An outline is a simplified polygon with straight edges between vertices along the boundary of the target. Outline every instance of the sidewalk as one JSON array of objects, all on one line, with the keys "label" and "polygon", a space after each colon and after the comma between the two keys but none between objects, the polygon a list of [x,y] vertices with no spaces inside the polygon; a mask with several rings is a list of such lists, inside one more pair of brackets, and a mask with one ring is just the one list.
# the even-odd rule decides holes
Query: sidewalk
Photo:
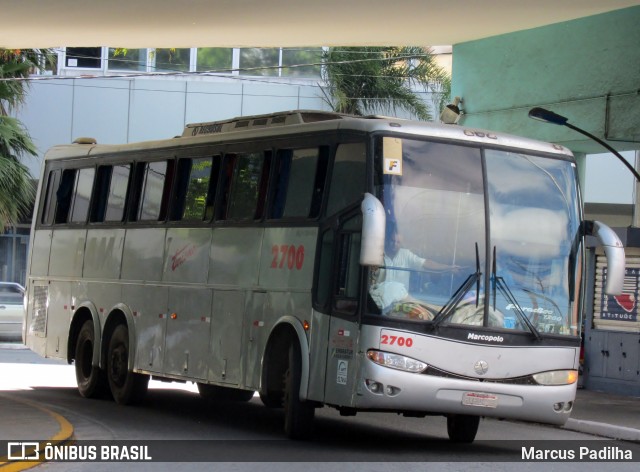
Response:
[{"label": "sidewalk", "polygon": [[640,442],[640,397],[624,396],[579,389],[571,417],[565,425],[564,429],[592,434],[608,438]]}]

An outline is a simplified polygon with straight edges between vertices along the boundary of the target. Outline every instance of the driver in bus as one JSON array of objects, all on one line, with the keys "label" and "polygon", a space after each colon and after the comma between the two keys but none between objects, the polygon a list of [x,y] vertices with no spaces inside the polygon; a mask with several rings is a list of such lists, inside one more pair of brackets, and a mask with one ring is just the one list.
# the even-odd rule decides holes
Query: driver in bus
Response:
[{"label": "driver in bus", "polygon": [[[387,228],[385,242],[384,267],[372,271],[372,282],[370,290],[370,295],[378,307],[385,313],[395,304],[402,302],[412,303],[409,293],[411,271],[429,271],[458,270],[459,266],[442,264],[419,256],[403,246],[403,236],[398,232],[396,223],[388,223]],[[421,313],[418,319],[423,319],[427,314]]]}]

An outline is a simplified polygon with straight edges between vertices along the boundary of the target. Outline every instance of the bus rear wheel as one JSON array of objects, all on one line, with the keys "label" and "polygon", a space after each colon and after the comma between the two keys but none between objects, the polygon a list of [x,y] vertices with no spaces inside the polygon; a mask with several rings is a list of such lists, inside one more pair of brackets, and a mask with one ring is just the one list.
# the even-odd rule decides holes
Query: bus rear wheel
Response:
[{"label": "bus rear wheel", "polygon": [[97,366],[92,365],[95,342],[94,326],[92,320],[87,320],[83,324],[78,334],[75,347],[74,358],[75,373],[79,394],[86,398],[96,398],[106,396],[109,392],[106,372]]},{"label": "bus rear wheel", "polygon": [[449,415],[447,418],[447,430],[450,440],[457,443],[472,443],[474,440],[478,430],[480,418],[479,416],[463,415]]},{"label": "bus rear wheel", "polygon": [[302,364],[300,348],[296,342],[292,342],[289,348],[289,356],[288,368],[285,373],[284,378],[284,400],[285,434],[292,439],[308,439],[311,435],[313,431],[313,424],[315,412],[314,406],[309,402],[302,401],[299,396],[302,373]]},{"label": "bus rear wheel", "polygon": [[139,403],[144,397],[148,389],[149,376],[135,373],[128,370],[129,356],[129,336],[127,326],[121,323],[115,329],[109,342],[107,358],[107,375],[110,389],[116,403],[124,405]]},{"label": "bus rear wheel", "polygon": [[208,400],[213,400],[225,402],[249,402],[253,397],[255,392],[252,390],[244,390],[221,386],[199,383],[197,385],[201,397]]}]

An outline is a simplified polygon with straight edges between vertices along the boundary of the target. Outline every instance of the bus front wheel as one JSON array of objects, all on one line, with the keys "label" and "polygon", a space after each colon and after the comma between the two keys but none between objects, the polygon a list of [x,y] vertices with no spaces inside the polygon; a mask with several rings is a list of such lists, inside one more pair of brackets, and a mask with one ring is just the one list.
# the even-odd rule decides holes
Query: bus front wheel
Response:
[{"label": "bus front wheel", "polygon": [[74,360],[75,372],[78,389],[80,395],[86,398],[95,398],[105,396],[109,392],[107,379],[105,371],[96,366],[92,365],[93,355],[95,347],[95,338],[93,320],[87,320],[83,324],[78,334],[75,347]]},{"label": "bus front wheel", "polygon": [[139,403],[147,392],[149,376],[135,373],[128,370],[129,356],[129,336],[127,327],[123,324],[119,324],[115,329],[109,342],[107,361],[107,375],[110,389],[116,403],[124,405]]},{"label": "bus front wheel", "polygon": [[463,415],[449,415],[447,418],[447,427],[448,435],[451,441],[459,443],[472,443],[474,440],[478,430],[480,418],[479,416]]},{"label": "bus front wheel", "polygon": [[284,400],[285,434],[292,439],[308,439],[313,431],[313,423],[315,412],[314,406],[310,403],[301,400],[299,396],[302,372],[302,364],[300,346],[294,341],[289,348],[289,357],[288,367],[284,376]]}]

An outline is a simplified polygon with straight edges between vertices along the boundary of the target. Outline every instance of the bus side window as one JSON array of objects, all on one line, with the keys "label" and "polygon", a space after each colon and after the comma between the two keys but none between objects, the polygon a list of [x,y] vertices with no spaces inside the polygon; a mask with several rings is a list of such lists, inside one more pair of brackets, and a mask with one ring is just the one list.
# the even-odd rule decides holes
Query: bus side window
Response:
[{"label": "bus side window", "polygon": [[96,177],[95,187],[91,204],[89,220],[91,222],[100,222],[104,221],[104,217],[111,176],[113,167],[109,165],[105,166],[99,166]]},{"label": "bus side window", "polygon": [[361,275],[361,267],[359,261],[361,242],[361,232],[362,220],[360,214],[349,219],[344,225],[339,234],[339,249],[337,282],[335,297],[334,308],[338,311],[350,314],[354,314],[357,312],[359,299]]},{"label": "bus side window", "polygon": [[57,224],[62,224],[67,223],[71,205],[72,197],[75,186],[76,175],[77,169],[65,169],[62,174],[61,182],[56,192],[56,205],[54,223]]},{"label": "bus side window", "polygon": [[137,221],[161,221],[165,220],[167,209],[174,161],[160,161],[145,163],[143,165],[140,200],[137,216]]},{"label": "bus side window", "polygon": [[222,161],[222,157],[218,155],[213,157],[210,180],[205,205],[205,214],[204,219],[209,222],[214,216],[216,193],[218,186],[218,181],[220,177],[220,172]]},{"label": "bus side window", "polygon": [[307,218],[315,216],[312,212],[314,197],[316,193],[316,180],[319,158],[319,151],[316,147],[309,149],[283,150],[278,152],[277,167],[277,173],[274,192],[274,198],[270,218]]},{"label": "bus side window", "polygon": [[326,215],[331,215],[362,198],[366,188],[366,148],[364,143],[350,143],[339,145],[336,152],[329,191],[329,197]]},{"label": "bus side window", "polygon": [[267,196],[269,184],[269,179],[271,167],[272,155],[272,151],[265,151],[264,155],[260,180],[256,210],[254,216],[255,220],[261,219],[264,215],[267,200]]},{"label": "bus side window", "polygon": [[104,217],[104,221],[121,222],[124,220],[124,214],[131,171],[131,164],[113,166],[106,204],[106,209]]},{"label": "bus side window", "polygon": [[79,169],[76,181],[75,190],[73,197],[70,221],[74,223],[85,223],[87,219],[90,201],[94,182],[95,168],[92,168]]},{"label": "bus side window", "polygon": [[44,225],[51,225],[54,220],[55,211],[57,199],[56,198],[56,191],[60,183],[60,179],[62,171],[60,170],[54,170],[49,172],[48,177],[44,203],[41,212],[40,222]]},{"label": "bus side window", "polygon": [[229,200],[229,204],[228,219],[239,220],[250,220],[255,218],[257,211],[257,207],[264,160],[262,153],[250,153],[239,155],[231,186],[231,194]]},{"label": "bus side window", "polygon": [[171,220],[200,221],[204,220],[207,195],[210,184],[212,165],[212,158],[201,158],[195,159],[185,158],[178,161],[176,185],[170,218]]},{"label": "bus side window", "polygon": [[219,202],[217,203],[215,215],[216,220],[225,220],[228,214],[229,200],[234,171],[234,170],[238,156],[235,154],[225,154],[222,163],[220,182],[220,189]]},{"label": "bus side window", "polygon": [[332,229],[327,229],[321,235],[319,252],[319,261],[317,271],[316,280],[315,301],[319,309],[327,308],[332,290],[332,286],[334,279],[332,267],[333,267],[333,235],[334,233]]}]

